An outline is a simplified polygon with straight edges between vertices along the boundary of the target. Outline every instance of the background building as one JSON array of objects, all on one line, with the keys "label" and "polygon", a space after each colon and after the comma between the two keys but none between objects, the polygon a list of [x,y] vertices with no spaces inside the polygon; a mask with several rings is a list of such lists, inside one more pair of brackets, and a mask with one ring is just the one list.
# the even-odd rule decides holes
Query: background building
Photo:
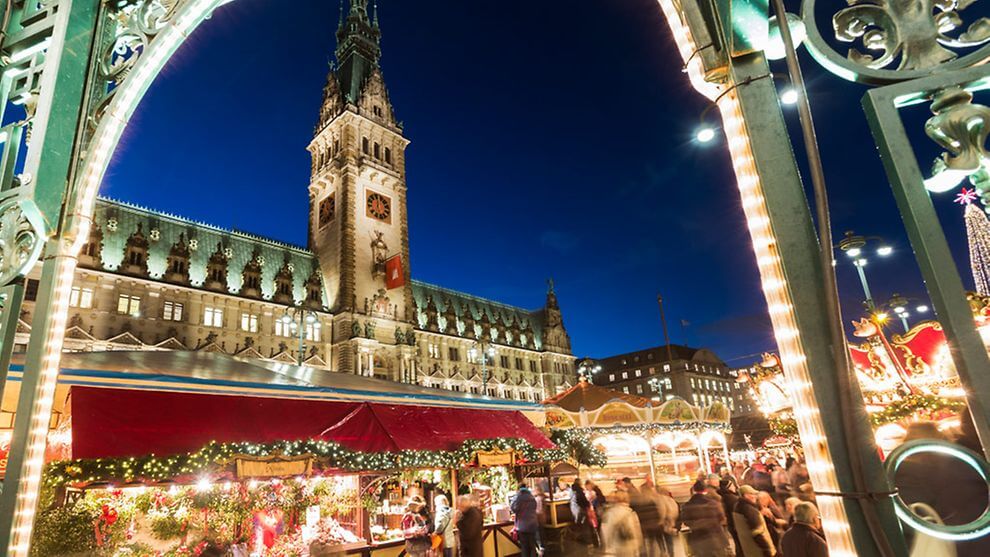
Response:
[{"label": "background building", "polygon": [[[543,308],[523,309],[413,280],[410,273],[405,156],[407,141],[389,99],[380,65],[378,14],[369,14],[365,2],[353,1],[337,30],[336,64],[328,74],[314,134],[308,148],[312,156],[310,185],[298,184],[298,195],[309,194],[309,246],[305,248],[235,230],[228,230],[109,199],[99,199],[90,237],[83,250],[74,283],[65,348],[70,351],[119,350],[198,350],[291,363],[301,361],[317,368],[499,397],[538,401],[575,384],[574,360],[552,283]],[[29,279],[17,337],[18,348],[25,348],[37,289],[37,270]]]},{"label": "background building", "polygon": [[736,382],[737,373],[733,371],[716,355],[708,349],[671,344],[608,357],[599,360],[603,369],[593,376],[595,384],[649,398],[657,403],[677,396],[695,405],[707,406],[716,401],[724,402],[734,414],[753,412],[755,408],[744,386]]}]

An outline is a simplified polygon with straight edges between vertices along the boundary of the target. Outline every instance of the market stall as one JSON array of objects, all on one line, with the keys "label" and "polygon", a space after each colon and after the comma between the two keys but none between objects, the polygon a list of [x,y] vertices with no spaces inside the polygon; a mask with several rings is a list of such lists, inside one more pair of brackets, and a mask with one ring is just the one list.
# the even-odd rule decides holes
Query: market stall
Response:
[{"label": "market stall", "polygon": [[[277,556],[347,554],[383,557],[399,556],[403,545],[396,526],[406,499],[419,494],[431,507],[434,494],[445,494],[452,503],[456,493],[474,492],[486,501],[485,552],[510,556],[519,550],[511,538],[505,486],[514,486],[525,469],[567,459],[569,451],[555,446],[523,413],[493,404],[471,407],[466,400],[412,388],[401,401],[367,402],[294,386],[277,396],[259,396],[233,381],[213,389],[188,377],[148,375],[127,385],[68,386],[59,431],[68,441],[72,459],[51,462],[45,474],[45,496],[34,541],[42,556],[57,556],[98,551],[114,555],[189,555],[214,547],[235,548],[239,555]],[[371,399],[383,396],[366,384]],[[124,374],[104,372],[98,376],[119,378]]]},{"label": "market stall", "polygon": [[649,479],[670,489],[676,496],[685,495],[699,472],[713,472],[715,460],[725,461],[728,454],[727,442],[730,414],[728,407],[719,402],[707,407],[694,406],[679,398],[670,399],[655,407],[648,399],[596,386],[583,379],[574,387],[545,401],[547,424],[554,429],[567,430],[585,436],[607,456],[605,466],[581,469],[582,477],[593,479],[607,492],[616,478],[628,477],[642,481]]}]

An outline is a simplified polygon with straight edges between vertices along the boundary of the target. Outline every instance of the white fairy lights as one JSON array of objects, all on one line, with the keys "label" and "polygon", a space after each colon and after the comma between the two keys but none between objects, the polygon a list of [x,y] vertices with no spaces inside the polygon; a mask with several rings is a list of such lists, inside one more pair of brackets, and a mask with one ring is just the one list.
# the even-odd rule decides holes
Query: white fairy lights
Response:
[{"label": "white fairy lights", "polygon": [[195,0],[185,5],[162,29],[141,55],[127,79],[120,85],[105,115],[100,122],[91,143],[91,148],[83,162],[74,202],[75,214],[65,235],[68,240],[57,246],[59,251],[56,264],[56,286],[49,310],[52,317],[46,336],[40,372],[40,394],[31,413],[25,461],[18,492],[10,539],[6,554],[12,557],[27,557],[44,465],[45,451],[66,326],[69,298],[76,265],[75,257],[86,240],[100,183],[113,152],[131,115],[151,83],[174,52],[189,34],[218,6],[230,0]]},{"label": "white fairy lights", "polygon": [[[704,69],[697,53],[698,47],[672,0],[659,0],[692,84],[700,93],[717,102],[741,197],[779,350],[783,369],[794,406],[794,413],[804,448],[812,482],[818,492],[836,492],[840,490],[825,437],[822,419],[815,399],[803,345],[793,309],[793,304],[777,249],[776,237],[772,227],[742,110],[736,91],[704,80]],[[819,496],[818,500],[831,556],[836,557],[855,557],[856,552],[842,500],[836,497]]]}]

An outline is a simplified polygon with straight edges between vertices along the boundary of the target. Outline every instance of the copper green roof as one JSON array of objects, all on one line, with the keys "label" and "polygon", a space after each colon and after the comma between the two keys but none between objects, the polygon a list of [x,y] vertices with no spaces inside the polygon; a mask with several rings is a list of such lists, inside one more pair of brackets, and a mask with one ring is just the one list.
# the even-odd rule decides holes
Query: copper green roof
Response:
[{"label": "copper green roof", "polygon": [[206,277],[207,261],[218,248],[227,255],[227,291],[235,295],[241,290],[243,268],[254,257],[261,265],[261,290],[263,299],[272,299],[275,288],[275,276],[287,262],[292,270],[294,299],[298,304],[305,299],[305,282],[319,265],[315,253],[298,246],[235,230],[231,230],[107,198],[98,198],[93,222],[102,233],[102,248],[100,258],[103,269],[110,271],[118,271],[123,261],[128,238],[139,229],[148,241],[148,279],[161,280],[165,273],[168,254],[183,235],[190,252],[189,271],[190,286],[201,287]]},{"label": "copper green roof", "polygon": [[[424,282],[411,280],[420,329],[428,329],[429,312],[434,311],[438,313],[439,328],[466,338],[475,338],[482,333],[480,329],[486,323],[509,333],[494,341],[500,344],[542,350],[542,309],[534,311],[486,299]],[[457,324],[456,329],[447,327],[446,321],[456,315]],[[468,327],[474,328],[474,333]],[[435,309],[431,310],[431,303]]]}]

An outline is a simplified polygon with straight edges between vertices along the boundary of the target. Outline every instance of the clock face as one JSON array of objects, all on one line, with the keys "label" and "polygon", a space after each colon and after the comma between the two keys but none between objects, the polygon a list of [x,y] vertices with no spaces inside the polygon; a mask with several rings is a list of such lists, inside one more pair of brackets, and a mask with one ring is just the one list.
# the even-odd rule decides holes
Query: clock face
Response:
[{"label": "clock face", "polygon": [[374,192],[368,192],[366,199],[366,215],[377,220],[390,224],[391,220],[391,201],[387,196]]},{"label": "clock face", "polygon": [[322,227],[330,223],[334,219],[335,213],[335,193],[331,193],[319,203],[319,225]]}]

